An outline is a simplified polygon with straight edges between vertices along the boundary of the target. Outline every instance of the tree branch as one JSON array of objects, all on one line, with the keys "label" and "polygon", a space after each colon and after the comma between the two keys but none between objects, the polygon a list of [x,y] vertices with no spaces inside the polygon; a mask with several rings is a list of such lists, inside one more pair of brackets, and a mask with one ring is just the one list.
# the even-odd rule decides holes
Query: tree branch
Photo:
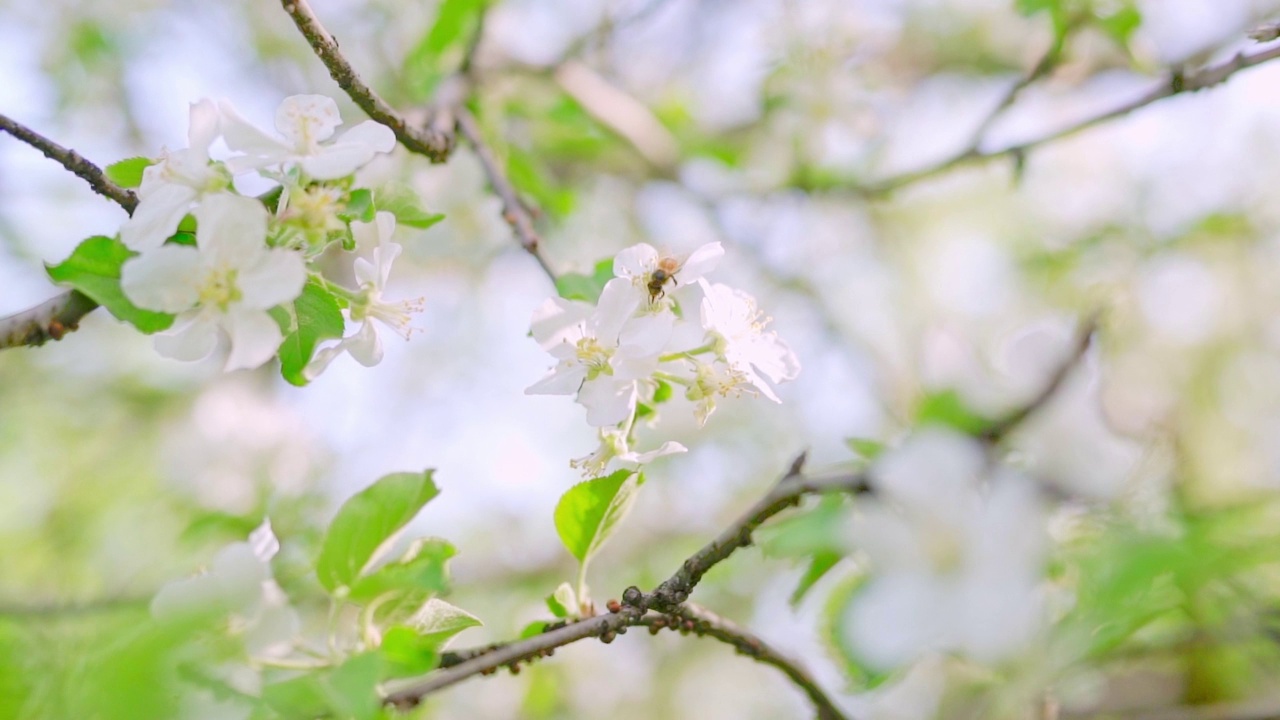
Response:
[{"label": "tree branch", "polygon": [[115,202],[128,212],[132,213],[138,202],[136,195],[130,190],[122,188],[109,180],[102,169],[73,150],[64,147],[43,136],[31,129],[0,113],[0,130],[35,148],[48,158],[57,162],[69,171],[86,181],[95,192]]},{"label": "tree branch", "polygon": [[[80,320],[99,305],[78,291],[68,291],[25,311],[0,319],[0,349],[22,346],[38,346],[50,340],[60,340],[66,333],[77,329]],[[139,201],[131,190],[120,187],[109,180],[102,169],[73,150],[64,147],[10,118],[0,113],[0,130],[33,147],[88,183],[95,192],[113,201],[131,215]]]},{"label": "tree branch", "polygon": [[491,187],[503,202],[503,218],[511,227],[520,245],[536,260],[546,276],[555,283],[556,275],[541,252],[539,236],[533,225],[533,218],[487,144],[475,119],[467,109],[460,107],[456,109],[458,130],[476,152]]},{"label": "tree branch", "polygon": [[1280,57],[1280,45],[1250,54],[1238,53],[1229,60],[1186,74],[1178,69],[1170,70],[1164,79],[1141,95],[1119,106],[1092,116],[1040,137],[996,150],[984,151],[974,146],[970,146],[947,158],[930,166],[892,176],[870,184],[852,187],[854,191],[868,197],[886,196],[903,187],[946,172],[962,165],[981,163],[1006,156],[1018,160],[1034,149],[1128,114],[1156,102],[1176,95],[1208,89],[1224,82],[1236,73]]},{"label": "tree branch", "polygon": [[454,137],[449,133],[430,128],[422,129],[412,127],[405,118],[365,83],[340,51],[337,41],[321,24],[306,0],[282,0],[282,7],[291,18],[315,53],[328,70],[331,77],[370,118],[390,128],[404,147],[411,152],[425,156],[434,162],[445,162],[454,147]]}]

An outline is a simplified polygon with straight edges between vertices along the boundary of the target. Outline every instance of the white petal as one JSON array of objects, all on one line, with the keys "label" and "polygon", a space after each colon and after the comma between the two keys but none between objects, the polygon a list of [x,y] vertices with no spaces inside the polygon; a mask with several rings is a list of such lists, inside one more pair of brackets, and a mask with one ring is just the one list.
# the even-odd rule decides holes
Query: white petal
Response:
[{"label": "white petal", "polygon": [[291,147],[262,131],[243,118],[227,100],[219,100],[218,107],[221,118],[220,127],[228,147],[234,151],[247,153],[257,158],[272,158],[274,162],[281,162],[292,154]]},{"label": "white petal", "polygon": [[207,161],[209,148],[219,133],[219,112],[214,102],[206,98],[190,105],[189,116],[188,147]]},{"label": "white petal", "polygon": [[948,599],[929,575],[915,573],[896,573],[874,579],[857,596],[850,607],[847,626],[848,640],[869,666],[882,670],[889,670],[906,665],[931,650],[938,649],[948,625],[945,609]]},{"label": "white petal", "polygon": [[207,574],[168,583],[162,586],[150,603],[150,612],[154,618],[162,620],[178,619],[198,614],[224,610],[217,594],[216,581]]},{"label": "white petal", "polygon": [[376,152],[383,153],[391,152],[396,145],[396,140],[393,130],[373,120],[369,120],[358,124],[341,135],[334,144],[353,144],[366,146]]},{"label": "white petal", "polygon": [[128,247],[138,252],[160,247],[172,235],[198,195],[198,191],[186,185],[158,181],[151,183],[131,216],[121,227],[120,233],[121,241]]},{"label": "white petal", "polygon": [[594,427],[604,427],[616,425],[629,418],[634,410],[637,396],[636,381],[619,381],[607,376],[603,376],[583,383],[579,391],[577,401],[587,409],[587,423]]},{"label": "white petal", "polygon": [[231,339],[231,350],[226,361],[225,370],[229,372],[234,370],[256,368],[274,356],[283,339],[279,325],[265,311],[233,308],[224,318],[223,325]]},{"label": "white petal", "polygon": [[632,317],[644,298],[643,291],[624,278],[614,278],[607,283],[601,293],[595,313],[588,322],[589,332],[607,346],[614,345],[624,323]]},{"label": "white petal", "polygon": [[683,285],[693,284],[704,275],[713,271],[718,265],[725,253],[723,246],[720,242],[713,242],[704,245],[695,250],[685,261],[676,274],[676,280]]},{"label": "white petal", "polygon": [[339,143],[334,145],[321,148],[314,154],[298,158],[300,166],[309,177],[320,180],[331,180],[341,178],[352,174],[372,159],[375,153],[369,146]]},{"label": "white petal", "polygon": [[148,251],[125,262],[121,270],[121,289],[131,302],[141,308],[170,313],[179,313],[194,307],[198,301],[205,272],[201,262],[200,253],[190,246],[166,245]]},{"label": "white petal", "polygon": [[576,344],[583,336],[582,321],[588,318],[595,309],[587,303],[567,300],[563,298],[555,297],[546,300],[535,309],[531,321],[531,334],[540,347],[546,351],[563,343]]},{"label": "white petal", "polygon": [[643,314],[624,323],[618,342],[621,352],[633,357],[644,357],[661,353],[670,339],[675,321],[675,314],[668,312]]},{"label": "white petal", "polygon": [[264,563],[269,562],[278,552],[280,548],[280,543],[273,531],[269,518],[264,518],[264,522],[249,534],[248,543],[255,556]]},{"label": "white petal", "polygon": [[173,330],[155,336],[154,344],[158,352],[163,356],[182,361],[196,361],[207,357],[216,346],[218,337],[218,325],[212,311],[201,311]]},{"label": "white petal", "polygon": [[197,221],[197,245],[213,265],[220,268],[250,268],[265,251],[268,211],[258,200],[230,194],[218,194],[208,198],[194,210]]},{"label": "white petal", "polygon": [[643,278],[655,268],[659,257],[658,251],[652,246],[646,243],[641,243],[622,250],[615,256],[614,265],[614,275],[621,278]]},{"label": "white petal", "polygon": [[209,575],[216,580],[220,597],[229,609],[242,612],[249,609],[256,610],[262,599],[262,584],[271,578],[269,566],[255,555],[248,542],[238,542],[227,546],[218,553],[212,561]]},{"label": "white petal", "polygon": [[570,395],[578,392],[582,386],[587,374],[586,369],[579,364],[560,364],[536,383],[528,387],[524,392],[528,395]]},{"label": "white petal", "polygon": [[348,351],[357,362],[366,367],[376,366],[383,359],[383,347],[377,330],[373,322],[366,320],[361,326],[356,334],[344,341],[347,345]]},{"label": "white petal", "polygon": [[329,347],[324,348],[317,351],[310,362],[304,370],[304,377],[309,381],[313,380],[320,376],[334,360],[344,352],[347,347],[342,341]]},{"label": "white petal", "polygon": [[282,603],[269,603],[262,609],[244,635],[245,650],[252,657],[284,657],[292,651],[295,640],[300,632],[301,622],[297,612],[291,607]]},{"label": "white petal", "polygon": [[276,129],[299,150],[331,137],[336,129],[342,122],[337,104],[332,98],[321,95],[294,95],[284,99],[277,110],[275,118]]},{"label": "white petal", "polygon": [[264,310],[292,301],[300,295],[306,280],[305,262],[297,252],[281,248],[274,248],[263,252],[253,266],[242,268],[237,277],[237,284],[241,294],[240,303],[243,307]]},{"label": "white petal", "polygon": [[687,448],[678,442],[668,441],[662,444],[658,449],[652,451],[641,453],[630,453],[620,456],[620,459],[641,465],[646,464],[659,457],[687,452]]}]

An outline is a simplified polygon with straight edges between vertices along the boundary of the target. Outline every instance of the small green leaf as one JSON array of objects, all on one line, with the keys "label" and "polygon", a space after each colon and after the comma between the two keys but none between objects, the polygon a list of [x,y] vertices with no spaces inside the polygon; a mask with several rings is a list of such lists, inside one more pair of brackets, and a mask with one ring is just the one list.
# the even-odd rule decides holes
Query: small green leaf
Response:
[{"label": "small green leaf", "polygon": [[374,204],[377,211],[390,212],[396,216],[397,224],[422,229],[428,228],[444,219],[444,214],[430,213],[424,208],[418,195],[407,186],[396,183],[388,183],[374,192]]},{"label": "small green leaf", "polygon": [[265,685],[262,689],[262,700],[272,709],[285,718],[311,718],[320,717],[328,713],[330,708],[323,682],[322,673],[313,672],[280,682]]},{"label": "small green leaf", "polygon": [[431,598],[409,620],[407,624],[415,629],[426,642],[439,649],[443,649],[454,636],[466,629],[484,625],[479,619],[464,610],[437,598]]},{"label": "small green leaf", "polygon": [[986,418],[969,408],[964,402],[959,393],[952,389],[926,395],[917,406],[915,416],[916,426],[941,425],[972,435],[979,435],[992,425],[992,420]]},{"label": "small green leaf", "polygon": [[328,683],[332,708],[341,717],[359,720],[373,720],[379,717],[382,702],[378,687],[383,671],[383,660],[381,655],[374,651],[350,657],[340,666],[329,674]]},{"label": "small green leaf", "polygon": [[854,437],[849,437],[845,441],[852,451],[867,461],[873,461],[883,453],[886,447],[882,442],[869,439]]},{"label": "small green leaf", "polygon": [[657,380],[657,385],[653,397],[653,404],[659,404],[665,402],[671,398],[673,394],[673,389],[670,384],[662,380]]},{"label": "small green leaf", "polygon": [[526,639],[537,636],[546,632],[547,622],[543,621],[533,621],[525,626],[521,631],[519,635],[519,639]]},{"label": "small green leaf", "polygon": [[574,589],[567,582],[563,582],[557,588],[554,593],[548,596],[545,601],[548,608],[556,618],[561,619],[578,614],[578,603]]},{"label": "small green leaf", "polygon": [[1133,35],[1142,24],[1142,14],[1138,7],[1132,4],[1125,4],[1111,14],[1096,16],[1097,23],[1121,48],[1127,48]]},{"label": "small green leaf", "polygon": [[393,677],[403,677],[421,674],[435,668],[439,662],[438,648],[412,628],[404,625],[398,625],[387,629],[383,634],[379,650],[388,666],[388,674]]},{"label": "small green leaf", "polygon": [[430,98],[445,75],[456,69],[462,59],[463,51],[473,34],[478,32],[482,13],[489,0],[444,0],[438,6],[436,18],[430,29],[409,52],[404,64],[403,81],[408,87],[411,100],[421,102]]},{"label": "small green leaf", "polygon": [[317,345],[323,340],[341,338],[345,328],[345,323],[336,297],[314,278],[307,281],[300,296],[290,305],[273,308],[270,313],[280,326],[285,337],[278,352],[281,363],[281,374],[291,384],[299,386],[307,385],[308,380],[304,373],[314,354]]},{"label": "small green leaf", "polygon": [[372,190],[361,188],[350,192],[344,210],[337,215],[346,222],[358,221],[367,223],[374,221],[376,213]]},{"label": "small green leaf", "polygon": [[124,188],[137,188],[142,184],[144,170],[155,163],[152,159],[143,157],[133,157],[110,164],[104,170],[107,178],[117,185]]},{"label": "small green leaf", "polygon": [[592,276],[579,273],[565,273],[556,278],[556,286],[558,294],[563,298],[571,300],[580,300],[596,304],[605,285],[614,277],[612,259],[606,259],[599,262],[594,266]]},{"label": "small green leaf", "polygon": [[95,236],[82,241],[69,258],[57,265],[46,265],[46,272],[52,280],[74,288],[104,307],[115,317],[132,325],[144,333],[149,334],[168,329],[174,321],[174,315],[137,308],[124,294],[120,286],[121,268],[128,259],[136,255],[115,238]]},{"label": "small green leaf", "polygon": [[812,509],[775,521],[757,530],[756,542],[767,557],[783,558],[790,557],[806,558],[820,552],[836,552],[842,554],[846,545],[845,534],[849,521],[852,503],[847,496],[831,494],[822,496]]},{"label": "small green leaf", "polygon": [[813,555],[805,571],[789,599],[790,604],[794,607],[798,605],[817,582],[839,563],[843,558],[843,554],[838,552],[821,551]]},{"label": "small green leaf", "polygon": [[322,586],[332,592],[341,587],[350,587],[377,556],[379,550],[393,540],[396,533],[416,515],[422,507],[440,493],[432,479],[433,470],[420,473],[396,473],[385,476],[348,500],[341,506],[326,532],[316,567],[317,576]]},{"label": "small green leaf", "polygon": [[387,593],[401,593],[397,605],[411,605],[414,610],[431,595],[448,590],[448,562],[456,553],[454,546],[446,541],[434,538],[419,538],[413,542],[401,557],[358,578],[351,587],[349,598],[354,601],[371,601]]},{"label": "small green leaf", "polygon": [[851,604],[856,602],[858,593],[866,583],[867,575],[863,573],[854,573],[840,582],[831,592],[823,607],[820,632],[826,641],[827,647],[839,662],[850,681],[853,689],[860,691],[871,689],[880,685],[893,675],[874,670],[864,663],[849,640],[851,634],[848,626]]},{"label": "small green leaf", "polygon": [[620,470],[610,475],[585,481],[574,486],[562,496],[554,512],[555,525],[561,540],[570,553],[585,565],[609,537],[630,509],[644,480],[643,475],[630,470]]}]

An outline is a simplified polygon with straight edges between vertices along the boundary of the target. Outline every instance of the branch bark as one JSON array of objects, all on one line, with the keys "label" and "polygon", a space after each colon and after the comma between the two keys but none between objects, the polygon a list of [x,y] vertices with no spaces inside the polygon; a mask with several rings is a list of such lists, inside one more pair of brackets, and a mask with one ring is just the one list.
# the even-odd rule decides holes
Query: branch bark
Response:
[{"label": "branch bark", "polygon": [[419,129],[411,126],[405,118],[363,81],[339,49],[338,42],[321,24],[306,0],[282,0],[282,6],[326,68],[333,79],[353,101],[372,119],[390,128],[404,147],[411,152],[425,156],[435,162],[444,162],[451,153],[455,141],[452,134],[432,128]]},{"label": "branch bark", "polygon": [[1207,89],[1223,83],[1236,73],[1268,62],[1280,56],[1280,45],[1249,54],[1241,52],[1226,61],[1187,74],[1178,68],[1169,70],[1166,77],[1143,94],[1119,106],[1089,117],[1034,139],[995,150],[984,151],[972,144],[953,155],[927,167],[895,175],[867,185],[855,186],[851,190],[870,198],[888,196],[898,189],[941,174],[963,165],[981,163],[1008,156],[1018,162],[1034,149],[1126,115],[1161,100],[1178,95]]},{"label": "branch bark", "polygon": [[[67,291],[25,311],[0,319],[0,349],[22,346],[39,346],[50,340],[59,340],[67,333],[75,330],[84,316],[98,307],[97,302],[76,291]],[[95,192],[117,203],[128,213],[132,214],[139,201],[134,193],[111,182],[102,169],[73,150],[66,148],[7,116],[0,114],[0,130],[33,147],[88,183]]]}]

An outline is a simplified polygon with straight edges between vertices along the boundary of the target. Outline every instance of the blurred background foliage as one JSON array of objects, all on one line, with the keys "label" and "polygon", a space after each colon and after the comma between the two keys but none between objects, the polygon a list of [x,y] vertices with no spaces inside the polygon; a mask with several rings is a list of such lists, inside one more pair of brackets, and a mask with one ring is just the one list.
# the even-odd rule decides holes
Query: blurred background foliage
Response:
[{"label": "blurred background foliage", "polygon": [[[847,438],[892,443],[920,420],[996,415],[1033,395],[1068,348],[1079,317],[1104,309],[1100,339],[1058,397],[1010,440],[1010,460],[1066,497],[1054,515],[1056,582],[1076,593],[1040,660],[948,687],[955,716],[991,717],[1051,688],[1070,714],[1265,697],[1276,666],[1276,491],[1280,486],[1280,243],[1276,159],[1280,151],[1280,63],[1244,72],[1214,91],[1173,98],[1019,157],[963,165],[888,193],[865,193],[884,179],[940,162],[974,144],[988,151],[1036,138],[1140,94],[1165,71],[1229,57],[1280,5],[1266,0],[625,0],[317,0],[314,7],[356,68],[395,106],[420,115],[463,60],[479,29],[473,107],[513,182],[536,209],[552,266],[581,273],[635,241],[683,252],[717,238],[729,249],[720,277],[757,295],[805,367],[778,405],[727,401],[703,430],[678,400],[664,409],[664,432],[692,449],[655,465],[633,515],[591,567],[599,600],[631,584],[651,588],[774,481],[804,447],[818,468],[859,462]],[[0,352],[0,713],[7,717],[169,717],[179,713],[164,681],[190,665],[179,629],[145,625],[147,603],[162,583],[190,573],[269,516],[283,544],[275,575],[304,599],[322,525],[342,500],[387,471],[433,467],[443,492],[413,527],[457,544],[451,600],[486,622],[459,638],[467,646],[509,638],[546,613],[541,599],[575,572],[550,519],[558,496],[578,479],[567,463],[595,444],[572,403],[522,395],[547,362],[526,334],[530,311],[554,290],[512,240],[474,155],[464,147],[443,167],[402,151],[365,169],[370,181],[402,180],[447,219],[426,231],[405,230],[400,296],[425,296],[422,331],[371,371],[342,360],[308,389],[283,385],[272,368],[223,376],[214,361],[186,366],[155,357],[148,340],[99,312],[61,343]],[[226,96],[259,121],[287,94],[321,92],[337,97],[350,124],[359,118],[275,2],[0,0],[0,109],[100,163],[183,145],[188,102]],[[634,633],[608,646],[582,642],[519,674],[473,681],[433,697],[418,713],[434,717],[778,718],[809,713],[804,696],[777,674],[709,641]],[[840,611],[858,583],[858,566],[839,550],[840,503],[822,502],[710,574],[697,599],[804,660],[827,689],[855,692],[880,682],[841,646]],[[40,263],[60,261],[80,239],[117,228],[124,214],[26,146],[0,141],[0,313],[16,312],[53,294]],[[983,121],[1020,78],[1035,77],[996,122]],[[187,716],[222,717],[214,688]],[[817,583],[794,607],[789,601],[801,581]]]}]

